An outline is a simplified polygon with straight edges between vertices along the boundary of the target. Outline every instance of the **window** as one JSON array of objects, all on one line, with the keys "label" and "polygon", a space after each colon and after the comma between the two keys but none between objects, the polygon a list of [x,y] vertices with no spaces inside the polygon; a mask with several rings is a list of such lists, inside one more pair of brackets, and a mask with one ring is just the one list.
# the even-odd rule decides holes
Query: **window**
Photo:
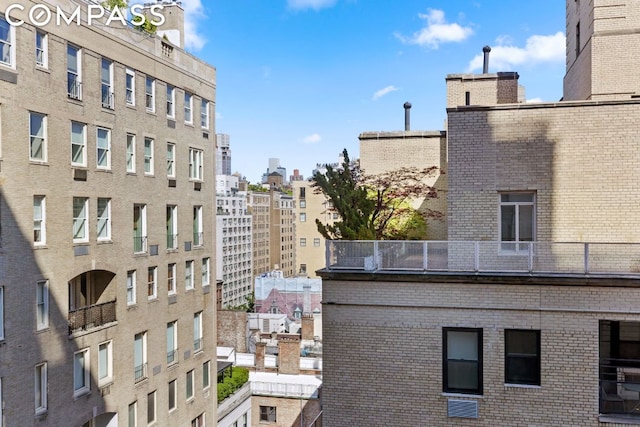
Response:
[{"label": "window", "polygon": [[202,286],[208,286],[210,283],[210,258],[203,258],[202,261]]},{"label": "window", "polygon": [[81,49],[71,45],[67,45],[67,77],[68,97],[73,99],[82,100],[81,82],[82,78],[81,71]]},{"label": "window", "polygon": [[171,413],[171,411],[176,409],[177,407],[177,380],[173,379],[175,380],[169,382],[168,387],[168,409]]},{"label": "window", "polygon": [[194,327],[193,331],[194,339],[194,352],[202,351],[203,345],[202,316],[202,312],[194,313]]},{"label": "window", "polygon": [[[300,187],[299,190],[299,199],[305,199],[306,197],[306,188],[304,187]],[[304,200],[301,200],[301,204],[302,202]],[[302,205],[299,207],[303,207]]]},{"label": "window", "polygon": [[210,388],[210,367],[211,363],[212,362],[208,361],[203,363],[203,376],[202,380],[203,384],[203,390],[206,390],[209,386]]},{"label": "window", "polygon": [[191,427],[205,427],[205,413],[203,413],[199,415],[199,416],[192,420],[191,425]]},{"label": "window", "polygon": [[46,244],[46,201],[45,196],[39,195],[33,196],[33,218],[34,224],[33,228],[34,232],[33,238],[34,244],[38,245],[42,245]]},{"label": "window", "polygon": [[320,247],[320,238],[314,238],[314,239],[313,243],[314,247]]},{"label": "window", "polygon": [[514,384],[540,385],[540,370],[541,365],[540,350],[540,330],[505,330],[505,383]]},{"label": "window", "polygon": [[193,206],[193,242],[194,246],[199,246],[203,245],[203,231],[202,210],[202,206]]},{"label": "window", "polygon": [[302,247],[306,247],[306,238],[300,238],[300,246]]},{"label": "window", "polygon": [[15,66],[15,30],[4,17],[4,15],[0,14],[0,63],[9,66]]},{"label": "window", "polygon": [[113,375],[112,350],[112,341],[110,341],[99,344],[98,351],[98,380],[100,385],[108,384],[108,383],[112,382]]},{"label": "window", "polygon": [[101,87],[102,103],[102,107],[110,109],[114,108],[113,76],[113,61],[103,58],[101,62]]},{"label": "window", "polygon": [[145,83],[145,98],[146,110],[149,112],[155,112],[155,80],[151,77],[147,76]]},{"label": "window", "polygon": [[301,263],[300,265],[300,269],[299,270],[300,274],[306,274],[307,272],[307,265],[305,263]]},{"label": "window", "polygon": [[[299,203],[299,207],[302,208],[306,208],[306,200],[300,200]],[[301,190],[303,189],[302,187]]]},{"label": "window", "polygon": [[134,338],[134,378],[136,382],[140,381],[147,378],[147,335],[146,331],[136,334]]},{"label": "window", "polygon": [[135,104],[135,71],[131,69],[127,68],[125,76],[125,100],[127,105],[134,106]]},{"label": "window", "polygon": [[171,178],[175,178],[175,144],[171,143],[167,143],[167,177]]},{"label": "window", "polygon": [[89,201],[88,198],[80,197],[73,197],[73,242],[84,242],[88,241],[88,232],[87,228],[88,212],[88,205]]},{"label": "window", "polygon": [[578,22],[576,26],[576,32],[575,37],[576,45],[575,49],[576,57],[578,57],[580,53],[581,47],[581,41],[580,26],[580,22]]},{"label": "window", "polygon": [[100,169],[110,169],[111,165],[110,163],[111,151],[111,130],[102,128],[97,128],[97,137],[96,141],[97,151],[97,167]]},{"label": "window", "polygon": [[49,324],[49,290],[48,281],[44,280],[36,282],[36,330],[42,330],[48,328]]},{"label": "window", "polygon": [[194,263],[191,259],[190,261],[186,261],[185,266],[185,287],[187,290],[192,289],[194,288],[193,267]]},{"label": "window", "polygon": [[260,406],[260,421],[263,422],[270,422],[274,423],[277,421],[276,414],[276,407],[270,406]]},{"label": "window", "polygon": [[306,222],[306,213],[300,213],[300,222]]},{"label": "window", "polygon": [[128,427],[137,427],[137,401],[130,404],[129,403],[128,410]]},{"label": "window", "polygon": [[177,249],[178,245],[177,222],[177,206],[173,205],[167,205],[166,210],[166,218],[167,240],[167,249]]},{"label": "window", "polygon": [[48,38],[47,34],[41,31],[36,31],[35,42],[36,65],[47,69],[48,63]]},{"label": "window", "polygon": [[47,381],[47,362],[35,365],[34,385],[35,399],[35,414],[41,414],[47,411],[47,390],[48,386]]},{"label": "window", "polygon": [[[535,195],[532,193],[504,193],[500,195],[500,240],[503,242],[530,242],[534,240],[535,230]],[[502,250],[513,251],[524,251],[528,250],[529,244],[506,243],[502,243]]]},{"label": "window", "polygon": [[39,161],[47,161],[47,146],[46,139],[47,135],[46,128],[46,115],[34,112],[30,112],[29,115],[30,122],[29,126],[30,138],[30,160]]},{"label": "window", "polygon": [[131,271],[128,271],[127,274],[126,291],[127,305],[132,305],[136,303],[136,271],[135,270]]},{"label": "window", "polygon": [[175,294],[176,292],[176,263],[172,263],[168,265],[167,276],[168,293],[171,294]]},{"label": "window", "polygon": [[155,422],[156,420],[156,391],[153,391],[147,395],[147,423],[150,424]]},{"label": "window", "polygon": [[126,171],[129,173],[135,173],[136,167],[136,160],[135,135],[131,134],[127,134],[126,147]]},{"label": "window", "polygon": [[111,198],[97,198],[97,234],[98,240],[111,240]]},{"label": "window", "polygon": [[147,251],[147,233],[146,210],[146,205],[142,204],[134,204],[133,219],[134,253],[143,253]]},{"label": "window", "polygon": [[193,103],[192,94],[185,92],[184,97],[184,109],[185,123],[192,124],[193,122]]},{"label": "window", "polygon": [[166,90],[167,88],[167,117],[170,118],[175,118],[175,88],[167,83]]},{"label": "window", "polygon": [[198,149],[190,148],[189,151],[189,177],[194,180],[202,181],[203,177],[203,151]]},{"label": "window", "polygon": [[167,364],[169,365],[177,362],[178,343],[177,336],[177,321],[174,321],[167,323],[166,337],[167,357]]},{"label": "window", "polygon": [[186,400],[191,400],[194,396],[194,370],[191,370],[187,372],[186,377]]},{"label": "window", "polygon": [[86,124],[71,121],[71,164],[74,166],[81,166],[83,167],[87,165],[86,154]]},{"label": "window", "polygon": [[0,287],[0,340],[4,340],[4,291],[4,287]]},{"label": "window", "polygon": [[156,299],[157,297],[157,267],[153,266],[155,267],[149,267],[148,270],[148,299]]},{"label": "window", "polygon": [[144,173],[147,175],[153,175],[154,171],[153,157],[154,145],[154,140],[150,138],[144,138]]},{"label": "window", "polygon": [[89,349],[87,348],[74,353],[74,395],[86,394],[90,389],[90,372]]},{"label": "window", "polygon": [[482,394],[482,329],[462,328],[443,328],[443,391],[448,392],[470,394]]},{"label": "window", "polygon": [[204,130],[209,128],[209,104],[208,100],[202,99],[201,104],[201,126]]}]

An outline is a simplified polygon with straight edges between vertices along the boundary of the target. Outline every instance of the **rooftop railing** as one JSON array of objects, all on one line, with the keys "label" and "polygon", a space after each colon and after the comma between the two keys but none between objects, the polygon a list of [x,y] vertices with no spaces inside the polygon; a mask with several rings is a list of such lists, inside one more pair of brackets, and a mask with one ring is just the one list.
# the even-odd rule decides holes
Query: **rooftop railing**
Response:
[{"label": "rooftop railing", "polygon": [[477,273],[515,273],[623,276],[640,277],[640,243],[583,243],[537,242],[463,241],[357,241],[327,240],[326,245],[326,271],[395,271]]}]

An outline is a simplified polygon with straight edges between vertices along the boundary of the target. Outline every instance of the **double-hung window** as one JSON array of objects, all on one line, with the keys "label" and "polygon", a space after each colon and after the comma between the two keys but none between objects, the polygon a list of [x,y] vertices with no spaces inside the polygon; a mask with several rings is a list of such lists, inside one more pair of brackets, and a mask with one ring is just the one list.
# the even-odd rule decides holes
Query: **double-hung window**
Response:
[{"label": "double-hung window", "polygon": [[127,305],[132,305],[136,303],[136,270],[132,270],[127,272],[126,293]]},{"label": "double-hung window", "polygon": [[47,362],[35,365],[34,380],[35,408],[36,416],[47,412],[47,391],[48,387],[47,368]]},{"label": "double-hung window", "polygon": [[88,241],[88,230],[87,226],[88,216],[88,209],[89,199],[84,197],[73,197],[73,242],[84,242]]},{"label": "double-hung window", "polygon": [[178,347],[177,332],[177,321],[174,321],[167,323],[166,338],[167,362],[168,365],[172,364],[177,362]]},{"label": "double-hung window", "polygon": [[203,211],[202,206],[194,206],[193,211],[193,242],[194,246],[202,246],[204,242],[203,235],[204,235],[203,230],[203,216],[202,218]]},{"label": "double-hung window", "polygon": [[202,99],[201,104],[201,126],[204,130],[209,128],[209,103],[206,99]]},{"label": "double-hung window", "polygon": [[111,198],[97,198],[97,236],[98,240],[103,240],[103,241],[111,239]]},{"label": "double-hung window", "polygon": [[154,175],[154,163],[153,159],[154,151],[154,140],[151,138],[145,137],[144,142],[144,171],[145,175]]},{"label": "double-hung window", "polygon": [[36,61],[36,65],[43,68],[47,68],[48,64],[48,35],[41,31],[37,30],[35,37],[35,47]]},{"label": "double-hung window", "polygon": [[193,124],[193,97],[191,93],[185,92],[184,97],[184,117],[185,123],[189,124]]},{"label": "double-hung window", "polygon": [[82,123],[71,121],[71,165],[76,166],[84,167],[87,165],[86,146],[86,125]]},{"label": "double-hung window", "polygon": [[276,407],[272,406],[260,406],[260,418],[259,418],[261,422],[266,422],[273,423],[277,422],[276,411]]},{"label": "double-hung window", "polygon": [[541,385],[540,378],[541,367],[540,346],[540,330],[505,330],[505,383],[512,384]]},{"label": "double-hung window", "polygon": [[143,253],[147,251],[147,229],[146,206],[145,204],[135,204],[133,214],[133,226],[134,248],[134,253]]},{"label": "double-hung window", "polygon": [[167,205],[166,210],[166,218],[167,240],[167,249],[174,250],[178,248],[177,219],[177,205]]},{"label": "double-hung window", "polygon": [[0,14],[0,64],[12,67],[15,67],[15,30],[4,17],[4,15]]},{"label": "double-hung window", "polygon": [[500,240],[503,242],[501,246],[503,251],[527,251],[529,247],[529,243],[517,243],[520,242],[531,242],[535,240],[535,193],[519,192],[514,193],[504,193],[500,194]]},{"label": "double-hung window", "polygon": [[73,99],[82,100],[82,82],[81,49],[72,45],[67,45],[67,79],[68,97]]},{"label": "double-hung window", "polygon": [[475,394],[479,395],[483,393],[482,372],[482,329],[472,328],[443,328],[443,391],[452,393]]},{"label": "double-hung window", "polygon": [[146,110],[149,112],[155,112],[155,79],[147,75],[145,82],[145,100]]},{"label": "double-hung window", "polygon": [[147,283],[148,297],[149,300],[156,299],[157,297],[157,267],[153,266],[148,268],[148,279]]},{"label": "double-hung window", "polygon": [[202,351],[203,347],[203,332],[202,328],[203,324],[202,318],[204,313],[201,311],[194,314],[193,332],[194,344],[194,352]]},{"label": "double-hung window", "polygon": [[169,413],[177,408],[177,380],[174,379],[168,383],[168,407]]},{"label": "double-hung window", "polygon": [[29,112],[30,154],[30,160],[43,162],[47,161],[47,132],[46,128],[47,122],[47,118],[44,114],[33,112]]},{"label": "double-hung window", "polygon": [[49,324],[49,285],[47,280],[43,280],[36,283],[36,330],[42,330],[48,328]]},{"label": "double-hung window", "polygon": [[167,109],[166,107],[167,113],[167,117],[172,119],[175,118],[175,87],[169,84],[167,84],[166,89],[166,95],[167,99],[166,101]]},{"label": "double-hung window", "polygon": [[137,427],[137,401],[136,401],[128,405],[128,423],[127,427]]},{"label": "double-hung window", "polygon": [[194,260],[190,260],[185,262],[185,289],[190,290],[190,289],[194,289],[194,276],[193,278]]},{"label": "double-hung window", "polygon": [[207,257],[202,259],[202,286],[208,286],[210,283],[210,258]]},{"label": "double-hung window", "polygon": [[175,154],[176,148],[175,144],[171,143],[167,143],[167,177],[170,178],[175,178]]},{"label": "double-hung window", "polygon": [[169,265],[168,263],[167,274],[167,286],[168,294],[175,294],[176,292],[176,264],[174,263],[170,263]]},{"label": "double-hung window", "polygon": [[136,152],[135,135],[131,134],[127,134],[126,139],[126,172],[131,173],[135,173],[136,169]]},{"label": "double-hung window", "polygon": [[113,74],[113,61],[103,58],[101,62],[101,85],[102,107],[110,109],[114,108]]},{"label": "double-hung window", "polygon": [[131,69],[127,68],[125,76],[125,101],[127,105],[134,106],[135,104],[135,71]]},{"label": "double-hung window", "polygon": [[45,196],[41,195],[37,195],[33,197],[33,218],[34,224],[33,228],[34,234],[33,240],[35,245],[42,245],[46,244],[46,200]]},{"label": "double-hung window", "polygon": [[147,422],[149,425],[155,423],[157,414],[156,413],[156,391],[153,391],[147,395]]},{"label": "double-hung window", "polygon": [[90,370],[89,349],[87,348],[74,353],[74,394],[76,396],[86,394],[90,389]]},{"label": "double-hung window", "polygon": [[98,169],[110,169],[111,165],[110,161],[111,159],[111,132],[109,129],[101,128],[97,128],[97,136],[96,140],[97,152],[97,156],[96,161]]},{"label": "double-hung window", "polygon": [[194,398],[194,370],[191,370],[187,372],[186,377],[186,400],[190,400]]},{"label": "double-hung window", "polygon": [[201,181],[203,180],[203,151],[195,148],[189,148],[189,175],[191,179]]},{"label": "double-hung window", "polygon": [[134,381],[137,382],[147,378],[147,335],[146,330],[145,332],[141,332],[135,335],[134,340]]},{"label": "double-hung window", "polygon": [[112,382],[113,376],[113,360],[112,341],[109,341],[99,344],[98,349],[98,379],[99,385],[104,385]]},{"label": "double-hung window", "polygon": [[202,386],[203,390],[205,390],[210,387],[210,371],[211,361],[207,361],[203,363],[203,369]]}]

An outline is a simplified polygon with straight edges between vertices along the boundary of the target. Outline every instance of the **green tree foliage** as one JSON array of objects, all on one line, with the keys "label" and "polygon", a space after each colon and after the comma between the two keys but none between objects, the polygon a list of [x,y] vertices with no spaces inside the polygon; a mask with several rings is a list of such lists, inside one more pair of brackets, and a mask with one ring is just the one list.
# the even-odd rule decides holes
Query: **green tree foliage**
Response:
[{"label": "green tree foliage", "polygon": [[234,366],[232,369],[231,377],[226,375],[226,371],[221,374],[223,378],[218,377],[217,390],[217,398],[219,403],[239,389],[249,380],[249,373],[248,369]]},{"label": "green tree foliage", "polygon": [[429,210],[419,212],[410,205],[413,200],[423,198],[438,198],[437,190],[426,182],[443,171],[436,167],[423,168],[405,167],[376,175],[368,175],[361,170],[358,163],[351,164],[346,148],[343,152],[344,162],[337,168],[327,167],[326,174],[316,173],[313,178],[316,191],[324,194],[332,204],[332,210],[338,214],[340,219],[332,224],[323,224],[316,218],[317,230],[327,239],[356,240],[418,240],[426,238],[426,217],[441,218],[442,213]]},{"label": "green tree foliage", "polygon": [[231,307],[228,309],[233,310],[240,311],[244,311],[248,313],[253,313],[255,308],[255,294],[253,291],[252,293],[246,296],[245,299],[245,303],[242,304],[237,306]]}]

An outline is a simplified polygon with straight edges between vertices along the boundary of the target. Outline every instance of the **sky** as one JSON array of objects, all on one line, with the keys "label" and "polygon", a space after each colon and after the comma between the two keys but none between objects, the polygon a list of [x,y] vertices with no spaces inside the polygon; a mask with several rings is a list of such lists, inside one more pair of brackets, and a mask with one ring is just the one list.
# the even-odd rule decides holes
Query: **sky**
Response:
[{"label": "sky", "polygon": [[372,131],[400,131],[404,129],[404,102],[411,102],[411,130],[440,130],[444,128],[446,97],[445,77],[449,74],[482,73],[482,47],[491,46],[489,72],[517,71],[529,102],[556,102],[562,97],[562,81],[565,71],[565,3],[558,0],[537,0],[533,2],[509,2],[488,0],[181,0],[186,15],[185,32],[186,50],[217,68],[216,132],[230,135],[232,167],[253,183],[259,182],[268,165],[268,158],[278,158],[289,176],[297,168],[306,179],[318,163],[334,163],[345,147],[352,159],[359,156],[358,134]]}]

